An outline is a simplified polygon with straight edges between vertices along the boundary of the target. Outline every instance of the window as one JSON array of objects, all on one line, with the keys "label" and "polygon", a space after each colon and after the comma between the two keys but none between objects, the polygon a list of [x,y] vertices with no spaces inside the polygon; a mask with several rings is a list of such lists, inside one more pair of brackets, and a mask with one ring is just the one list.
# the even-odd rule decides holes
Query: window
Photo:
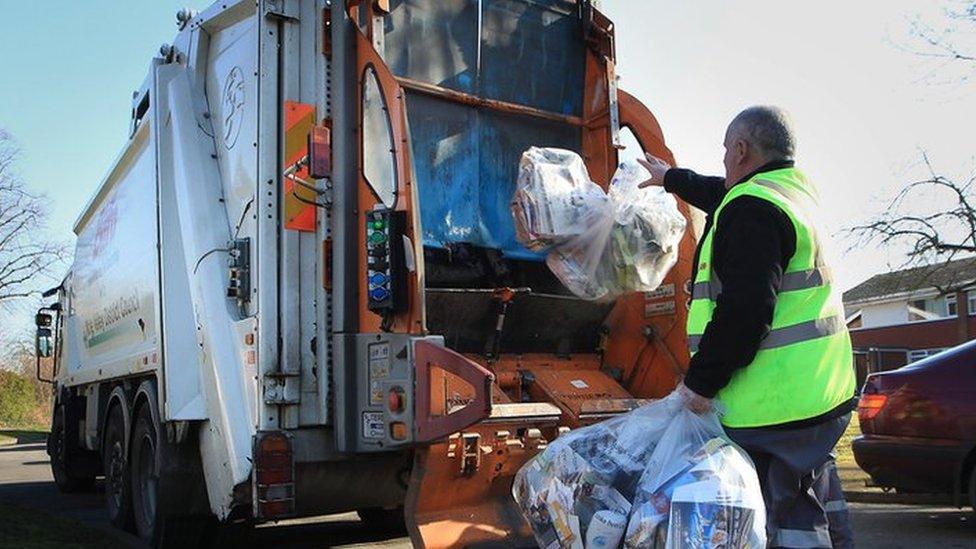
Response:
[{"label": "window", "polygon": [[621,163],[629,160],[633,161],[639,158],[643,159],[645,152],[630,127],[624,126],[620,128],[620,142],[623,147],[618,153],[618,159]]},{"label": "window", "polygon": [[957,316],[957,305],[956,294],[952,293],[945,296],[945,300],[947,311],[948,316]]},{"label": "window", "polygon": [[945,348],[934,348],[932,349],[924,349],[912,350],[908,351],[907,355],[908,363],[912,363],[934,355],[939,353],[945,350]]},{"label": "window", "polygon": [[[950,293],[945,296],[946,307],[948,316],[957,316],[958,312],[957,297],[957,293]],[[970,315],[976,314],[976,290],[971,290],[966,292],[967,296],[967,313]]]},{"label": "window", "polygon": [[370,66],[365,69],[363,80],[362,107],[362,129],[363,171],[365,179],[382,203],[389,209],[396,206],[397,179],[392,126],[378,79],[374,67]]},{"label": "window", "polygon": [[944,316],[944,312],[939,309],[942,309],[943,302],[937,298],[932,299],[919,299],[908,301],[908,320],[912,322],[938,319]]}]

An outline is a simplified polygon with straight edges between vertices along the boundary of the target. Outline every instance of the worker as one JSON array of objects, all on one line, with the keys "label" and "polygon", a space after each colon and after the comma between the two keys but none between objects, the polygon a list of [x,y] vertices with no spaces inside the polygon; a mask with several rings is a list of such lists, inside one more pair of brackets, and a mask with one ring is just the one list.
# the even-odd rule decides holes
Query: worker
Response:
[{"label": "worker", "polygon": [[674,168],[650,155],[640,161],[652,176],[640,186],[659,185],[707,214],[704,233],[697,249],[687,330],[692,356],[687,374],[677,390],[686,396],[686,405],[700,414],[711,409],[715,400],[728,436],[750,455],[756,466],[767,509],[769,547],[853,547],[848,515],[832,452],[852,418],[855,386],[850,338],[846,328],[841,300],[824,256],[828,233],[817,226],[819,204],[817,188],[794,164],[795,137],[786,112],[776,107],[756,106],[745,109],[732,120],[724,137],[726,177],[706,177],[687,169]]}]

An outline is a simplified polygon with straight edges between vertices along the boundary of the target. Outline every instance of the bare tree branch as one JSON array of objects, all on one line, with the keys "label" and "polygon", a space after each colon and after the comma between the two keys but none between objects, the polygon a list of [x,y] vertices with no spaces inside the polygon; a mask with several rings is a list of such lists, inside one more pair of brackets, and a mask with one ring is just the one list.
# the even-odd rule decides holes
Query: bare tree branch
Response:
[{"label": "bare tree branch", "polygon": [[[937,173],[927,154],[921,152],[922,160],[928,173],[925,178],[909,183],[898,192],[883,212],[875,218],[847,229],[848,235],[854,238],[852,248],[873,245],[900,245],[906,248],[905,266],[938,265],[941,261],[946,263],[963,255],[976,254],[976,192],[976,172],[964,183],[958,183]],[[939,288],[943,292],[955,291],[953,287]],[[951,206],[946,207],[944,202],[951,202]],[[938,269],[933,269],[929,274],[934,274]]]},{"label": "bare tree branch", "polygon": [[66,247],[61,241],[49,239],[46,235],[47,214],[44,197],[30,193],[16,172],[16,162],[18,158],[18,151],[8,133],[0,128],[0,304],[29,296],[37,292],[41,283],[48,284],[53,280],[52,272],[62,261],[66,254]]},{"label": "bare tree branch", "polygon": [[899,49],[923,59],[929,60],[931,64],[919,80],[933,82],[934,76],[942,74],[946,79],[941,84],[966,84],[976,75],[976,43],[973,39],[976,34],[976,0],[942,0],[947,4],[941,11],[941,16],[936,22],[919,15],[907,19],[908,38],[898,41],[892,41],[893,45]]}]

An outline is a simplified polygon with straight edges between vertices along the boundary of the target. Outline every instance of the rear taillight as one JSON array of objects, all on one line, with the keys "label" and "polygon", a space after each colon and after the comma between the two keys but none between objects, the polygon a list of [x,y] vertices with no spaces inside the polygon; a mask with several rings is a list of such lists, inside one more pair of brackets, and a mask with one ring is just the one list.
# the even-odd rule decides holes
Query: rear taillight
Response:
[{"label": "rear taillight", "polygon": [[860,421],[870,420],[879,414],[885,405],[888,399],[887,395],[879,394],[865,394],[860,397],[858,404],[858,417]]},{"label": "rear taillight", "polygon": [[254,456],[254,464],[255,512],[258,517],[264,519],[275,519],[295,515],[294,484],[294,465],[291,441],[284,433],[273,431],[260,433],[255,437]]}]

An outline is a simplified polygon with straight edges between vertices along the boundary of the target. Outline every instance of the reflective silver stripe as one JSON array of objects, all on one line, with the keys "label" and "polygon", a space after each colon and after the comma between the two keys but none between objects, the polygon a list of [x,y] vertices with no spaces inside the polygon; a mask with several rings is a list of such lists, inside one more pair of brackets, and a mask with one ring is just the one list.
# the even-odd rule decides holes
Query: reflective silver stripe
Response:
[{"label": "reflective silver stripe", "polygon": [[808,289],[824,286],[831,281],[831,275],[830,270],[826,267],[820,267],[812,269],[792,272],[784,274],[781,282],[780,291],[792,291]]},{"label": "reflective silver stripe", "polygon": [[815,530],[779,529],[774,537],[774,541],[769,545],[788,548],[831,548],[832,544],[830,538],[829,533],[826,528],[819,528]]},{"label": "reflective silver stripe", "polygon": [[833,501],[829,501],[825,503],[824,508],[826,512],[837,512],[846,510],[848,508],[846,500],[835,500]]},{"label": "reflective silver stripe", "polygon": [[840,332],[845,327],[844,318],[840,316],[823,318],[775,329],[771,330],[767,336],[760,344],[760,349],[767,349],[776,348],[832,335]]},{"label": "reflective silver stripe", "polygon": [[[836,334],[845,327],[844,317],[838,316],[823,318],[771,330],[767,336],[763,339],[759,346],[760,350],[772,349]],[[688,335],[688,346],[691,353],[697,352],[701,339],[701,335]]]},{"label": "reflective silver stripe", "polygon": [[717,279],[715,280],[695,283],[692,288],[692,299],[708,299],[713,301],[716,300],[722,289],[721,282]]},{"label": "reflective silver stripe", "polygon": [[753,183],[772,190],[780,194],[806,215],[810,212],[811,208],[818,206],[819,201],[817,197],[806,192],[800,189],[794,189],[777,183],[772,181],[761,179],[754,179]]},{"label": "reflective silver stripe", "polygon": [[797,209],[794,213],[798,213],[802,215],[810,226],[812,237],[814,240],[814,247],[815,255],[814,259],[815,265],[819,267],[825,264],[822,253],[822,249],[818,230],[812,222],[813,220],[811,213],[819,207],[819,197],[808,193],[800,189],[795,189],[784,186],[772,181],[761,179],[754,179],[753,183],[766,188],[773,190],[781,195]]},{"label": "reflective silver stripe", "polygon": [[[780,292],[803,290],[815,288],[823,286],[831,281],[830,271],[826,266],[802,271],[789,272],[784,274],[781,281]],[[692,299],[703,299],[716,300],[723,289],[720,280],[716,279],[711,281],[697,282],[692,286]]]}]

